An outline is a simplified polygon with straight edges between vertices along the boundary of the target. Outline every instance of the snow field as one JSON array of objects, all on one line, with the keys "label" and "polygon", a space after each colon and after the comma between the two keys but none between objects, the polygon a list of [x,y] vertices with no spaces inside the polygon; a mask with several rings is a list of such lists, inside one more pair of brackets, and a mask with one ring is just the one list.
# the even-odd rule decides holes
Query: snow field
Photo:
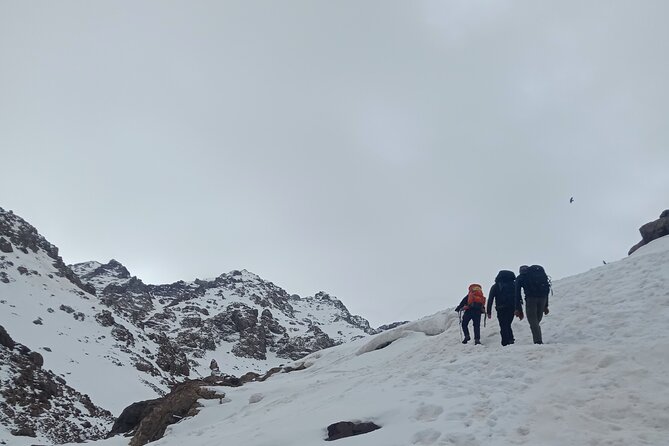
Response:
[{"label": "snow field", "polygon": [[[352,446],[460,445],[465,446],[540,445],[544,446],[585,445],[642,445],[665,446],[669,441],[669,347],[666,328],[669,311],[669,238],[651,243],[632,256],[573,277],[555,281],[549,315],[542,321],[545,345],[533,346],[527,320],[513,322],[516,344],[501,348],[496,320],[489,320],[482,337],[483,346],[460,345],[457,315],[452,309],[375,336],[313,354],[303,360],[310,365],[306,370],[276,375],[264,382],[227,389],[224,404],[209,400],[199,415],[172,426],[156,446],[243,444],[247,446],[308,446],[322,443],[328,425],[340,421],[372,421],[383,427],[371,433],[339,440],[337,444]],[[98,444],[125,445],[128,438],[115,438]],[[391,341],[384,349],[374,349]]]}]

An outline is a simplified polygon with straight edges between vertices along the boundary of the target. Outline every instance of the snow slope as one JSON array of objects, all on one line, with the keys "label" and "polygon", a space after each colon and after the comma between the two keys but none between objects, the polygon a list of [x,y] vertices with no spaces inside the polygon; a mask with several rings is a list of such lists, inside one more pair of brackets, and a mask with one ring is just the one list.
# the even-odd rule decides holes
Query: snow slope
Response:
[{"label": "snow slope", "polygon": [[[373,421],[382,428],[370,433],[340,440],[337,444],[352,446],[459,445],[480,446],[525,445],[607,445],[612,446],[647,445],[660,446],[669,444],[669,339],[666,332],[669,315],[669,237],[662,238],[637,251],[633,256],[554,283],[550,314],[542,321],[545,345],[533,345],[527,321],[514,321],[515,345],[501,348],[496,321],[490,321],[483,333],[483,346],[461,345],[457,314],[451,309],[380,334],[313,354],[295,363],[309,365],[306,370],[276,375],[267,380],[229,389],[223,403],[207,400],[201,414],[171,426],[156,446],[208,446],[216,444],[255,446],[305,446],[322,444],[328,425],[339,421]],[[92,444],[114,446],[126,445],[129,438],[118,437]]]},{"label": "snow slope", "polygon": [[[0,323],[16,341],[23,343],[44,356],[45,368],[52,370],[65,379],[70,386],[90,396],[93,402],[117,414],[131,402],[142,399],[156,398],[155,389],[164,387],[160,380],[132,367],[134,355],[141,355],[141,349],[131,346],[118,347],[118,342],[112,335],[112,327],[103,327],[92,316],[108,308],[98,301],[95,296],[85,293],[64,277],[59,276],[51,258],[42,250],[26,254],[18,249],[4,256],[3,262],[12,262],[12,267],[5,270],[13,272],[16,267],[24,267],[28,272],[19,276],[8,275],[9,281],[0,287]],[[144,336],[130,323],[117,316],[117,321],[124,324],[136,339]],[[151,340],[145,338],[143,344],[158,349]]]}]

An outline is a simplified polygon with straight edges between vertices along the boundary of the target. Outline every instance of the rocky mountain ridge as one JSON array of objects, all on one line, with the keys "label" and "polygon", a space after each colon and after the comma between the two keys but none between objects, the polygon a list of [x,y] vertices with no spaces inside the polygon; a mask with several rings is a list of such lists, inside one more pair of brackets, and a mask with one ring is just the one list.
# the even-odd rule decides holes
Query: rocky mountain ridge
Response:
[{"label": "rocky mountain ridge", "polygon": [[[225,273],[212,280],[179,281],[171,284],[148,285],[133,275],[118,261],[112,260],[106,264],[89,262],[71,265],[72,270],[86,283],[94,286],[101,302],[111,309],[99,317],[105,324],[113,324],[113,314],[122,315],[156,341],[166,335],[177,343],[188,354],[191,365],[200,366],[196,358],[204,358],[207,351],[216,351],[221,339],[232,344],[230,351],[234,356],[265,361],[271,355],[288,360],[295,360],[317,350],[339,344],[363,335],[376,333],[364,318],[350,314],[342,302],[324,292],[305,298],[289,294],[281,288],[245,270]],[[176,375],[189,376],[186,367],[171,371]]]}]

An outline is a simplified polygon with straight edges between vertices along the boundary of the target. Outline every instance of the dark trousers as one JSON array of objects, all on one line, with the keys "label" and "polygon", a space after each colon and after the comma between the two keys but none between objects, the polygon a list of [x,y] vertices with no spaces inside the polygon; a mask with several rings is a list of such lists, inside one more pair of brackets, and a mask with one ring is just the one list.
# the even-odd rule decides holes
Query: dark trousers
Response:
[{"label": "dark trousers", "polygon": [[464,334],[466,340],[470,339],[470,336],[468,328],[469,321],[473,321],[474,335],[475,340],[480,340],[480,330],[481,312],[476,310],[466,310],[464,314],[462,321],[462,327]]},{"label": "dark trousers", "polygon": [[534,344],[542,344],[542,334],[540,324],[543,317],[543,312],[546,306],[547,297],[541,298],[534,298],[526,297],[526,314],[532,333]]},{"label": "dark trousers", "polygon": [[501,342],[502,346],[515,343],[515,341],[511,325],[513,321],[514,317],[514,307],[509,307],[507,308],[497,308],[497,316],[500,328]]}]

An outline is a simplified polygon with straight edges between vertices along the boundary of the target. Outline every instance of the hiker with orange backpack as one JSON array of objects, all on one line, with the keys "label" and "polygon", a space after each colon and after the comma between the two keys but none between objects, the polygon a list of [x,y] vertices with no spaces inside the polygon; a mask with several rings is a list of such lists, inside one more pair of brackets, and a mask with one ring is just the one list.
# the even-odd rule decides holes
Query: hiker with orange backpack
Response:
[{"label": "hiker with orange backpack", "polygon": [[471,284],[468,289],[468,293],[454,310],[457,312],[464,310],[464,315],[461,326],[464,333],[464,338],[462,342],[464,345],[471,339],[469,333],[468,325],[471,320],[473,323],[475,344],[481,344],[480,339],[480,326],[481,316],[485,311],[485,306],[486,300],[481,285],[477,284]]}]

